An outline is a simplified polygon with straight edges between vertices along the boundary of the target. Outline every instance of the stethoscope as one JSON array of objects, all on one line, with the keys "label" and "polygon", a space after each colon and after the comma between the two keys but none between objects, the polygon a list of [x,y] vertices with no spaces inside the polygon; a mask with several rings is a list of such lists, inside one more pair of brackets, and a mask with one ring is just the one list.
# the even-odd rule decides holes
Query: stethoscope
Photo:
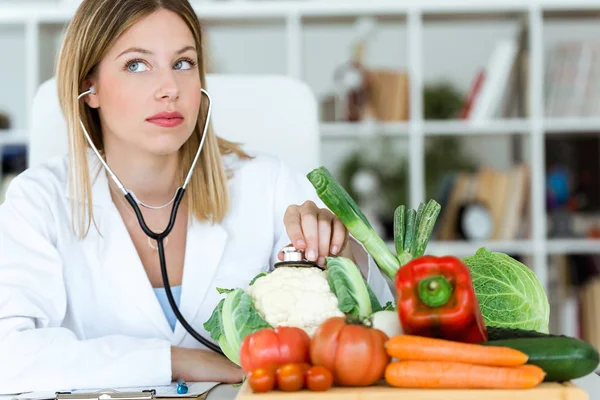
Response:
[{"label": "stethoscope", "polygon": [[[210,349],[220,354],[224,354],[220,347],[205,338],[195,330],[186,320],[181,313],[174,299],[169,282],[167,272],[163,241],[169,234],[173,228],[175,223],[177,211],[184,194],[186,187],[191,179],[192,173],[198,160],[205,140],[211,114],[212,101],[208,93],[203,89],[200,90],[208,99],[209,103],[206,120],[200,144],[192,164],[183,185],[177,190],[173,198],[166,204],[162,206],[151,206],[144,203],[137,199],[134,193],[125,188],[116,175],[110,168],[98,151],[80,118],[79,121],[88,142],[94,152],[114,182],[132,207],[137,217],[139,223],[142,229],[149,238],[156,240],[158,249],[161,272],[166,294],[171,308],[178,320],[191,336]],[[138,203],[147,208],[155,209],[159,209],[173,203],[168,225],[164,231],[160,233],[156,233],[149,229],[139,208]],[[84,96],[90,94],[97,94],[93,85],[89,90],[79,95],[78,100]]]}]

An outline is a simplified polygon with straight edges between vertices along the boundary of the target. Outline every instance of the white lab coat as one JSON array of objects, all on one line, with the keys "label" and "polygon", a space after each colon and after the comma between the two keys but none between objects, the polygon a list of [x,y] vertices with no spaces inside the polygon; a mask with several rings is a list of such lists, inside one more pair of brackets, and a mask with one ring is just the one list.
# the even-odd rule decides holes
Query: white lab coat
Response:
[{"label": "white lab coat", "polygon": [[[178,322],[173,332],[169,326],[122,220],[110,197],[107,176],[100,172],[92,185],[94,212],[99,231],[92,227],[84,240],[77,239],[72,230],[66,158],[60,158],[26,171],[12,181],[0,210],[0,394],[39,390],[157,385],[171,383],[170,346],[202,347]],[[303,175],[294,173],[278,159],[261,153],[252,161],[240,161],[231,157],[226,159],[235,174],[230,181],[232,208],[225,221],[215,225],[195,221],[188,230],[180,307],[182,313],[197,331],[209,338],[203,326],[221,297],[215,288],[245,287],[254,276],[271,268],[279,250],[290,242],[283,224],[283,216],[287,207],[310,199],[323,206],[310,183]],[[382,303],[393,300],[389,284],[369,256],[367,279]],[[100,164],[89,152],[90,171],[96,171]]]}]

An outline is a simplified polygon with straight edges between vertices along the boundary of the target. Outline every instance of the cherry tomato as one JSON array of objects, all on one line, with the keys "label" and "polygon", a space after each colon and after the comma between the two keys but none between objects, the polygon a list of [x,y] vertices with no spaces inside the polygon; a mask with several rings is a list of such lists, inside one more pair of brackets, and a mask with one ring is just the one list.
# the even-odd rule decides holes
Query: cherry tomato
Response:
[{"label": "cherry tomato", "polygon": [[303,366],[302,367],[304,372],[305,377],[306,375],[306,374],[311,367],[312,366],[308,363],[303,363],[299,365]]},{"label": "cherry tomato", "polygon": [[322,366],[313,366],[307,371],[306,376],[306,385],[309,390],[314,391],[326,391],[332,386],[333,382],[333,376],[331,372],[326,368]]},{"label": "cherry tomato", "polygon": [[254,392],[258,393],[267,392],[275,388],[276,380],[275,371],[271,368],[258,368],[248,373],[248,381],[251,388]]},{"label": "cherry tomato", "polygon": [[243,370],[246,373],[260,367],[272,367],[276,368],[285,364],[292,363],[308,363],[310,359],[309,347],[310,343],[310,338],[304,330],[294,327],[279,327],[275,328],[265,328],[246,336],[243,340],[240,347],[240,363]]},{"label": "cherry tomato", "polygon": [[304,382],[306,367],[302,364],[293,363],[289,363],[284,365],[277,369],[276,374],[277,385],[280,390],[288,392],[297,391],[301,390],[304,386]]}]

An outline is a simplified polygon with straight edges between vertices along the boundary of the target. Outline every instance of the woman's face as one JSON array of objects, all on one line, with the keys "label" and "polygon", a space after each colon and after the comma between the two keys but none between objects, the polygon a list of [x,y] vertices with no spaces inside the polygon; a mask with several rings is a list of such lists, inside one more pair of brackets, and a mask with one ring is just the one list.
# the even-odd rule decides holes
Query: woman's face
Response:
[{"label": "woman's face", "polygon": [[193,36],[186,24],[177,14],[167,10],[161,10],[141,20],[122,35],[100,62],[94,80],[97,96],[86,96],[89,105],[98,109],[102,125],[104,145],[107,150],[118,148],[122,151],[150,153],[163,155],[176,152],[190,136],[197,122],[201,97],[201,84],[197,65],[199,58]]}]

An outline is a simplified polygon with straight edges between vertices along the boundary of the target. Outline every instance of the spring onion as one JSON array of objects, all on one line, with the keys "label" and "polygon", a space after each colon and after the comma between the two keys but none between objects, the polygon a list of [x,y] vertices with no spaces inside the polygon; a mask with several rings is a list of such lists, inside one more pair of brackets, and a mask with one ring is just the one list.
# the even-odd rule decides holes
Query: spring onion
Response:
[{"label": "spring onion", "polygon": [[407,208],[403,205],[398,206],[394,213],[394,243],[396,254],[391,251],[383,240],[379,237],[355,202],[348,193],[325,167],[320,167],[310,172],[307,177],[316,190],[318,196],[325,204],[342,222],[354,238],[361,242],[383,272],[393,281],[399,268],[414,258],[424,255],[427,246],[441,207],[435,200],[429,200],[427,204],[421,202],[416,210]]},{"label": "spring onion", "polygon": [[404,206],[400,206],[395,210],[394,227],[394,231],[397,255],[400,265],[404,265],[414,258],[424,255],[432,232],[441,209],[441,206],[434,200],[429,200],[428,204],[420,203],[417,210],[411,209],[407,210],[406,227],[402,226],[404,219],[400,216],[404,211]]}]

